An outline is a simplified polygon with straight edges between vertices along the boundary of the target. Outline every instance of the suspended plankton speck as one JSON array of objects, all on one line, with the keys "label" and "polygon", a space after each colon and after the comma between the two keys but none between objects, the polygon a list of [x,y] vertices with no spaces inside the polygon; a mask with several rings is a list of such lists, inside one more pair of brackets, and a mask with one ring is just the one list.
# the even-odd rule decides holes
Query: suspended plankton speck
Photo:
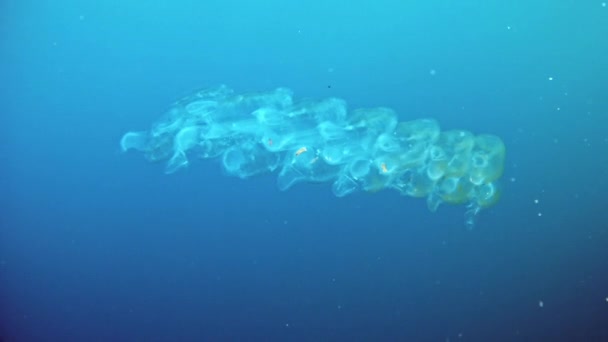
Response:
[{"label": "suspended plankton speck", "polygon": [[436,75],[436,71],[435,69],[431,69],[429,72],[429,73],[431,76],[435,76]]},{"label": "suspended plankton speck", "polygon": [[549,82],[550,81],[553,81],[555,79],[552,77],[548,77]]}]

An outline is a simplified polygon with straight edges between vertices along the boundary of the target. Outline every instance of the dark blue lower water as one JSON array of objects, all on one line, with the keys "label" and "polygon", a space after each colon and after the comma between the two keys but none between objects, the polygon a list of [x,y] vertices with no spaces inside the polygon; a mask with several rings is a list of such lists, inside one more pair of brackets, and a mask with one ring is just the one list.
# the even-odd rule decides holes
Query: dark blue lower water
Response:
[{"label": "dark blue lower water", "polygon": [[[500,1],[204,1],[128,1],[92,2],[68,0],[4,2],[0,5],[0,313],[0,341],[604,341],[608,341],[608,212],[606,206],[608,155],[608,7],[600,1],[543,0],[515,3]],[[463,226],[465,207],[442,205],[435,214],[428,211],[425,199],[400,196],[395,191],[359,192],[337,199],[328,184],[303,183],[283,193],[277,189],[275,172],[244,180],[226,175],[217,160],[195,160],[174,175],[164,175],[164,163],[149,163],[138,153],[121,153],[119,142],[125,131],[148,129],[174,101],[198,88],[227,84],[240,93],[290,87],[298,99],[344,98],[351,108],[384,106],[395,109],[402,121],[434,117],[444,130],[461,129],[500,136],[507,147],[501,199],[496,205],[481,212],[473,231]]]}]

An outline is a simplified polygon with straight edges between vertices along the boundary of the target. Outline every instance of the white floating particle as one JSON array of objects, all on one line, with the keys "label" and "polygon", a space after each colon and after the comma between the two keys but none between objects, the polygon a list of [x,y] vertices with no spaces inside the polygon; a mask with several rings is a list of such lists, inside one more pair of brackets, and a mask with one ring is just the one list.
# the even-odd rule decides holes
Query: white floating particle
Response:
[{"label": "white floating particle", "polygon": [[507,28],[506,26],[507,30],[511,30],[511,26],[507,26]]},{"label": "white floating particle", "polygon": [[511,177],[510,180],[512,183],[516,181],[516,178],[515,177]]},{"label": "white floating particle", "polygon": [[431,69],[429,72],[429,73],[431,76],[435,76],[436,75],[436,71],[435,69]]},{"label": "white floating particle", "polygon": [[539,203],[539,200],[538,199],[534,199],[534,203],[537,204]]},{"label": "white floating particle", "polygon": [[554,78],[552,77],[548,77],[549,82],[550,81],[553,81]]},{"label": "white floating particle", "polygon": [[541,299],[538,304],[540,308],[543,308],[544,307],[544,303]]},{"label": "white floating particle", "polygon": [[607,3],[606,2],[602,2],[601,5],[602,7],[606,7],[607,5]]},{"label": "white floating particle", "polygon": [[541,217],[542,215],[542,214],[540,211],[538,214],[538,217]]}]

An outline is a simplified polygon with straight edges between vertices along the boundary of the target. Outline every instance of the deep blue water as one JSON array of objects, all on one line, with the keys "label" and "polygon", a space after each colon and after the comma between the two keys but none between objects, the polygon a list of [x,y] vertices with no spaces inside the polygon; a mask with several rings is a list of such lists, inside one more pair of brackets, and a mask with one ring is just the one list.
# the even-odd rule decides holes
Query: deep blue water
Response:
[{"label": "deep blue water", "polygon": [[[22,1],[0,2],[0,162],[0,341],[608,341],[608,212],[606,208],[608,152],[608,7],[600,1],[561,0],[503,1],[276,1]],[[148,163],[137,153],[120,153],[119,140],[126,131],[146,129],[176,100],[196,89],[225,83],[239,92],[270,90],[283,85],[294,90],[296,98],[344,97],[351,108],[385,106],[395,109],[403,120],[433,117],[445,128],[500,135],[508,148],[502,198],[496,206],[482,212],[474,230],[463,228],[463,206],[443,206],[435,213],[428,212],[424,199],[403,197],[392,191],[333,197],[330,184],[299,184],[285,193],[276,190],[276,174],[243,180],[226,176],[216,161],[197,161],[174,175],[165,175],[161,163]]]}]

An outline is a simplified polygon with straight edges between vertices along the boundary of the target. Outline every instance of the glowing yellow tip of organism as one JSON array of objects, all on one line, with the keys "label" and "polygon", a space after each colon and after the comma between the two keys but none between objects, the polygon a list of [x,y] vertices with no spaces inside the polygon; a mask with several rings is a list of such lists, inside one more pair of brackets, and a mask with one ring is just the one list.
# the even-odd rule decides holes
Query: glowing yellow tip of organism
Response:
[{"label": "glowing yellow tip of organism", "polygon": [[387,173],[388,171],[388,169],[386,163],[382,163],[381,166],[382,172]]},{"label": "glowing yellow tip of organism", "polygon": [[302,147],[295,152],[295,156],[299,156],[300,155],[303,153],[307,152],[307,148],[306,147]]}]

